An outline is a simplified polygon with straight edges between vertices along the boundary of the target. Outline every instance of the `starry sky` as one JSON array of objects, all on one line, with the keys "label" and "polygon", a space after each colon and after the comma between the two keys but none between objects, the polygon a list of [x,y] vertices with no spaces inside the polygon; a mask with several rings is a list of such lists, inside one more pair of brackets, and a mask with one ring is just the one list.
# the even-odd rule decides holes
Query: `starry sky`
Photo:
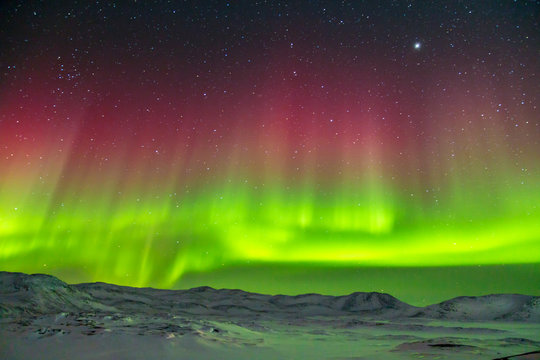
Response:
[{"label": "starry sky", "polygon": [[355,291],[385,291],[412,303],[423,304],[455,296],[507,291],[540,295],[540,80],[539,1],[507,1],[57,1],[3,1],[0,6],[0,182],[0,264],[1,270],[50,273],[70,282],[103,281],[126,285],[177,288],[206,285],[272,293],[315,292],[341,295]]}]

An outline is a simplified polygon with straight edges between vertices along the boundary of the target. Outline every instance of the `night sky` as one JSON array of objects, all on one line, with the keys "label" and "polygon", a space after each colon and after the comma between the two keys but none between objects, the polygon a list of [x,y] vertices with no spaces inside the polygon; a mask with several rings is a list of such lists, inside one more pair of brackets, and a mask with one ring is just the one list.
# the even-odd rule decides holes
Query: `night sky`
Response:
[{"label": "night sky", "polygon": [[126,285],[177,288],[206,285],[272,293],[314,292],[340,294],[356,291],[383,291],[418,304],[457,296],[506,291],[540,295],[540,32],[539,1],[138,1],[109,2],[63,1],[3,1],[0,6],[0,270],[50,273],[70,282],[103,281]]}]

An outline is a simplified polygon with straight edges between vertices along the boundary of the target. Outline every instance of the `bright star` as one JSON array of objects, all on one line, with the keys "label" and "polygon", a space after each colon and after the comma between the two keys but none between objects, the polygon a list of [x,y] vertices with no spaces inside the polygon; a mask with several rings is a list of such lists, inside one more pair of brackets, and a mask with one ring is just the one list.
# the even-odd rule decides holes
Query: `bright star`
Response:
[{"label": "bright star", "polygon": [[419,50],[421,48],[421,44],[420,42],[416,42],[415,44],[414,42],[414,49]]}]

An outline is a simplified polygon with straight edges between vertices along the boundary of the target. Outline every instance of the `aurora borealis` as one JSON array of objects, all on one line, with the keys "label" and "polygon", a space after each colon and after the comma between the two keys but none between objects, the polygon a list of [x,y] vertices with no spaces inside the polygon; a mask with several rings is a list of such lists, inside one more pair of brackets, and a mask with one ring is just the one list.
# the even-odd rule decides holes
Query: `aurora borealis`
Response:
[{"label": "aurora borealis", "polygon": [[[521,282],[519,291],[540,295],[540,250],[540,154],[538,2],[526,0],[461,2],[320,1],[288,2],[261,1],[239,2],[72,2],[6,1],[1,5],[0,58],[0,270],[49,273],[71,281],[103,281],[126,285],[179,288],[191,278],[190,286],[217,285],[229,270],[227,285],[257,291],[294,292],[294,286],[274,283],[273,277],[306,279],[302,291],[351,293],[351,273],[385,272],[380,278],[357,277],[355,290],[378,291],[382,288],[392,294],[407,294],[404,273],[432,269],[460,273],[444,295],[485,290],[512,293]],[[487,270],[478,277],[478,266],[505,269],[508,279],[499,283]],[[426,275],[425,287],[439,296],[433,285],[441,279]],[[338,274],[345,268],[348,276],[301,275],[305,273]]]}]

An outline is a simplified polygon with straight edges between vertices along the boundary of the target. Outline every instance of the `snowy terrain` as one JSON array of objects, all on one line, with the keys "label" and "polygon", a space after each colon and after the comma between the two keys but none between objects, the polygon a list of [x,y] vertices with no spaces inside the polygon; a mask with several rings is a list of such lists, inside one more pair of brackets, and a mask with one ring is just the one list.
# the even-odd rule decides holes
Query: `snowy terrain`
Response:
[{"label": "snowy terrain", "polygon": [[0,272],[0,359],[305,359],[506,359],[540,359],[540,297],[507,294],[457,298],[422,308],[411,306],[387,294],[377,293],[355,293],[344,296],[309,294],[295,296],[255,294],[237,290],[219,290],[203,287],[186,290],[165,290],[133,288],[101,283],[69,285],[52,276]]}]

